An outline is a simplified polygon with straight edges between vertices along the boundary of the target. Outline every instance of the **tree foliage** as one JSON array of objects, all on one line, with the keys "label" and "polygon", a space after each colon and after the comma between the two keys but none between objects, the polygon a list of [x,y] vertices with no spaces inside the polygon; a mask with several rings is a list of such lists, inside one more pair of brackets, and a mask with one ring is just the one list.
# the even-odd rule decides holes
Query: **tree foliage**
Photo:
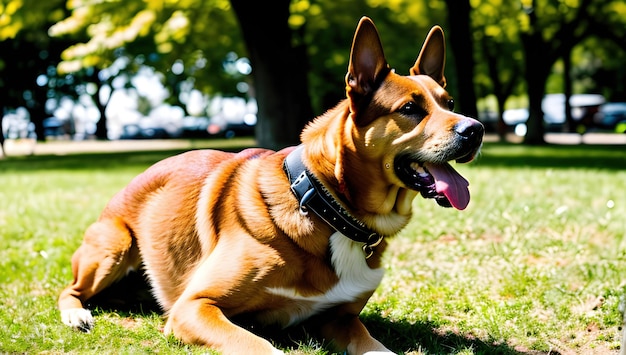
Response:
[{"label": "tree foliage", "polygon": [[[238,77],[230,77],[223,69],[225,59],[232,53],[249,56],[253,63],[254,91],[259,107],[259,127],[257,135],[262,145],[277,146],[297,143],[298,134],[305,122],[343,96],[343,85],[352,33],[359,17],[365,12],[376,18],[382,32],[392,34],[405,29],[416,36],[413,46],[407,46],[405,39],[389,36],[389,58],[392,63],[395,56],[412,58],[398,63],[408,69],[415,59],[420,46],[430,21],[423,14],[446,10],[440,1],[440,7],[429,8],[424,1],[361,2],[351,3],[340,2],[280,1],[269,3],[252,3],[245,1],[205,1],[167,2],[125,0],[125,11],[113,11],[119,4],[91,1],[69,1],[68,6],[72,12],[71,16],[52,27],[51,32],[54,36],[85,34],[90,40],[70,47],[64,54],[64,61],[59,67],[61,71],[72,72],[89,66],[106,67],[114,60],[117,47],[124,46],[125,54],[145,58],[145,63],[164,73],[170,73],[172,63],[183,59],[185,66],[185,77],[193,76],[194,85],[206,93],[241,94],[234,91]],[[421,22],[424,27],[421,31],[415,22]],[[318,109],[311,110],[311,100]],[[262,134],[271,134],[264,140]]]},{"label": "tree foliage", "polygon": [[522,15],[520,3],[500,0],[496,0],[488,2],[473,1],[474,15],[472,19],[474,34],[479,59],[476,64],[476,75],[474,81],[479,97],[494,96],[496,100],[497,132],[503,140],[507,131],[502,115],[507,99],[515,93],[520,93],[523,88],[523,68],[522,64],[523,58],[523,52],[519,42],[519,23]]},{"label": "tree foliage", "polygon": [[139,59],[140,63],[151,66],[163,73],[169,73],[173,64],[182,60],[184,72],[176,75],[192,77],[197,88],[208,93],[233,93],[234,89],[232,78],[223,70],[223,63],[231,51],[243,55],[244,49],[235,18],[228,0],[195,1],[125,0],[121,2],[68,0],[67,5],[71,12],[70,16],[51,27],[49,32],[53,36],[87,36],[88,40],[71,45],[63,54],[63,62],[58,66],[61,72],[74,72],[87,67],[107,68],[118,55],[118,48],[124,48],[124,54]]},{"label": "tree foliage", "polygon": [[[404,73],[413,63],[426,33],[433,24],[441,24],[446,31],[449,46],[447,72],[449,90],[460,102],[475,101],[472,91],[479,97],[495,96],[497,111],[502,112],[512,94],[527,97],[530,111],[528,143],[541,143],[543,139],[541,100],[545,92],[599,92],[613,100],[626,100],[624,57],[626,45],[626,5],[620,0],[572,0],[468,1],[471,6],[464,9],[443,0],[364,0],[353,2],[314,0],[283,0],[270,3],[235,0],[196,0],[176,1],[142,0],[101,1],[91,0],[1,0],[0,8],[0,106],[4,108],[17,104],[28,107],[36,122],[45,116],[42,103],[54,91],[71,82],[71,77],[94,82],[100,86],[111,85],[98,74],[121,57],[130,58],[129,75],[140,66],[149,66],[163,74],[163,79],[172,91],[171,102],[178,105],[181,84],[192,85],[207,95],[244,96],[258,97],[260,128],[271,133],[262,144],[274,147],[291,143],[279,134],[294,138],[305,121],[329,108],[342,98],[350,44],[357,21],[364,13],[374,19],[381,35],[386,55],[391,66]],[[241,57],[249,57],[253,65],[252,80],[233,68]],[[56,85],[36,86],[37,76],[52,74],[57,78]],[[469,19],[469,30],[453,30],[465,18]],[[237,90],[243,80],[250,85],[251,91]],[[471,78],[475,84],[469,88],[459,78]],[[469,103],[460,107],[463,112],[474,112]],[[16,56],[27,60],[15,61]]]},{"label": "tree foliage", "polygon": [[[62,40],[52,38],[46,33],[49,26],[62,19],[67,15],[62,0],[39,1],[35,0],[1,0],[0,5],[0,123],[4,114],[9,109],[21,106],[28,109],[31,121],[34,122],[39,137],[43,137],[43,128],[42,123],[47,115],[45,107],[50,82],[37,82],[38,78],[49,75],[59,62],[61,52],[70,44]],[[4,139],[0,129],[0,142]]]}]

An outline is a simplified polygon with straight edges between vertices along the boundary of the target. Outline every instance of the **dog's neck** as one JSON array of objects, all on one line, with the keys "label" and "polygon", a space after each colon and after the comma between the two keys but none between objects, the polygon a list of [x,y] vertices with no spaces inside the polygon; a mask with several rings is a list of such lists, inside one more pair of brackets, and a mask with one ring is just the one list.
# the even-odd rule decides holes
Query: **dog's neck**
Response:
[{"label": "dog's neck", "polygon": [[383,236],[370,229],[362,222],[353,217],[342,205],[319,181],[304,165],[302,161],[302,154],[303,146],[299,146],[288,155],[284,161],[284,169],[290,181],[292,191],[299,201],[301,213],[306,214],[312,211],[334,229],[349,238],[357,242],[363,243],[363,249],[367,258],[372,255],[374,247],[378,245],[382,240]]},{"label": "dog's neck", "polygon": [[302,134],[302,141],[306,146],[307,153],[303,158],[313,175],[333,192],[336,198],[349,208],[353,216],[380,234],[387,236],[393,236],[404,227],[410,219],[412,211],[412,201],[418,192],[398,187],[389,183],[377,166],[372,166],[368,169],[363,169],[366,160],[354,155],[358,153],[353,141],[356,128],[352,121],[349,103],[347,99],[309,123]]}]

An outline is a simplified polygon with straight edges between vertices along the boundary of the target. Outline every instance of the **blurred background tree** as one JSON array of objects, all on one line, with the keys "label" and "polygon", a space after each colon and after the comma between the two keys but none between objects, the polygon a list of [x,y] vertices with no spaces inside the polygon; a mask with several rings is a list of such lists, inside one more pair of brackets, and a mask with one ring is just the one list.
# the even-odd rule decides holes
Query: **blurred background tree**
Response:
[{"label": "blurred background tree", "polygon": [[190,88],[208,97],[241,97],[255,100],[258,106],[256,136],[258,145],[275,148],[297,143],[300,130],[311,118],[323,112],[344,97],[344,80],[352,36],[358,19],[363,15],[370,16],[378,26],[389,63],[401,73],[406,73],[415,60],[424,37],[432,25],[440,23],[446,32],[449,46],[447,67],[448,89],[457,99],[458,111],[487,120],[494,111],[499,134],[504,138],[505,128],[502,112],[508,107],[528,107],[530,114],[525,142],[531,144],[542,143],[544,130],[541,101],[545,93],[561,92],[566,94],[596,92],[613,101],[626,101],[625,37],[626,3],[616,0],[553,0],[489,1],[467,0],[460,3],[440,0],[365,0],[350,2],[319,0],[284,0],[269,2],[226,0],[171,2],[151,0],[90,1],[86,0],[0,0],[0,111],[27,107],[38,138],[43,139],[43,121],[66,96],[77,100],[89,96],[99,115],[95,136],[107,139],[107,105],[114,90],[131,89],[135,86],[133,79],[142,68],[150,68],[169,92],[163,100],[186,109]]},{"label": "blurred background tree", "polygon": [[523,52],[519,42],[519,33],[518,18],[520,14],[520,3],[513,1],[491,1],[476,3],[473,17],[474,39],[477,45],[478,58],[474,82],[479,97],[485,97],[492,95],[495,99],[496,125],[495,129],[501,140],[505,139],[507,129],[503,116],[506,102],[514,94],[520,94],[523,90]]},{"label": "blurred background tree", "polygon": [[[47,32],[49,27],[69,15],[64,6],[64,0],[51,0],[42,2],[34,0],[14,1],[4,1],[0,2],[0,123],[7,110],[11,108],[24,107],[28,109],[31,121],[41,123],[46,116],[45,105],[49,93],[47,84],[40,78],[45,78],[54,71],[59,62],[61,53],[71,42],[48,36]],[[36,124],[36,134],[43,136],[43,129],[41,124]]]}]

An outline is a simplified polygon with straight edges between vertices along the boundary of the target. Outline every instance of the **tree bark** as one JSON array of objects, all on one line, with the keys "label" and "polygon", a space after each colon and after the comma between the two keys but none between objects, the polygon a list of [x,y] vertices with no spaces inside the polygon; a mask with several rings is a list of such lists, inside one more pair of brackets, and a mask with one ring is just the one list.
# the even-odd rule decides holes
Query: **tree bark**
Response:
[{"label": "tree bark", "polygon": [[446,0],[447,5],[450,30],[450,34],[449,39],[452,51],[454,52],[454,64],[456,67],[458,90],[457,101],[459,111],[468,116],[477,117],[476,95],[474,85],[474,66],[475,66],[473,45],[472,32],[470,28],[470,16],[471,6],[469,0],[458,1],[450,0]]},{"label": "tree bark", "polygon": [[108,140],[108,129],[106,113],[106,109],[110,100],[112,93],[111,93],[104,104],[101,100],[101,92],[104,85],[102,81],[99,77],[100,70],[96,68],[93,68],[88,76],[89,81],[95,84],[97,88],[95,93],[92,98],[95,105],[98,110],[100,117],[96,124],[95,137],[99,140]]},{"label": "tree bark", "polygon": [[564,70],[563,74],[564,88],[565,103],[564,101],[565,117],[565,122],[566,128],[568,132],[576,132],[575,123],[573,119],[570,101],[572,94],[572,83],[571,74],[572,66],[571,55],[571,51],[569,51],[563,55]]},{"label": "tree bark", "polygon": [[482,54],[487,63],[489,76],[493,86],[493,92],[496,98],[497,104],[497,120],[496,131],[500,141],[505,141],[508,129],[503,117],[506,100],[512,94],[515,83],[520,75],[520,71],[516,65],[513,66],[511,74],[507,81],[502,79],[499,68],[507,63],[499,64],[502,60],[503,54],[501,53],[506,53],[500,44],[484,37],[481,42]]},{"label": "tree bark", "polygon": [[4,114],[4,110],[3,107],[0,106],[0,152],[2,155],[0,158],[2,158],[6,156],[6,153],[4,147],[5,138],[3,129],[2,128]]},{"label": "tree bark", "polygon": [[299,143],[300,132],[313,115],[308,89],[308,70],[306,49],[303,45],[296,47],[292,46],[293,33],[288,24],[290,0],[258,1],[230,0],[241,27],[243,37],[248,51],[248,55],[253,69],[252,73],[258,108],[256,129],[255,134],[258,145],[272,149],[278,149]]},{"label": "tree bark", "polygon": [[524,143],[531,145],[545,144],[544,136],[545,130],[543,122],[542,100],[545,93],[545,84],[552,64],[545,61],[543,51],[544,43],[541,38],[541,34],[533,33],[531,34],[522,36],[522,42],[524,47],[525,59],[524,63],[525,67],[525,75],[527,83],[527,90],[529,105],[529,116],[527,122],[527,132],[524,138]]},{"label": "tree bark", "polygon": [[545,85],[550,69],[552,65],[552,61],[548,61],[545,57],[549,48],[542,36],[541,30],[537,25],[536,2],[533,0],[531,8],[526,10],[530,21],[530,32],[521,34],[521,41],[523,46],[525,58],[524,65],[527,84],[527,90],[529,105],[528,111],[529,115],[526,123],[527,127],[527,131],[524,139],[524,143],[532,145],[545,144],[542,104],[543,97],[545,93]]}]

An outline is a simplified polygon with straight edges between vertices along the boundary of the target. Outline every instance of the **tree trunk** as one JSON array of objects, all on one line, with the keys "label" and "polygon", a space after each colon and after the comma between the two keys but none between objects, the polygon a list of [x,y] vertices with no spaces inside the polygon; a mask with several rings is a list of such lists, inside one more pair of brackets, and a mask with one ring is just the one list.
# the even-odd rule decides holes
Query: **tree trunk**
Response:
[{"label": "tree trunk", "polygon": [[0,104],[0,152],[2,155],[0,158],[5,157],[6,155],[6,153],[4,147],[5,138],[2,124],[3,125],[4,110],[2,106]]},{"label": "tree trunk", "polygon": [[459,111],[468,116],[477,117],[476,95],[474,85],[474,59],[472,33],[470,26],[470,14],[471,8],[469,0],[458,1],[450,0],[446,0],[450,30],[450,34],[449,39],[452,51],[454,52],[454,64],[456,68],[458,89],[457,102],[459,106]]},{"label": "tree trunk", "polygon": [[300,132],[313,115],[308,89],[307,75],[308,71],[306,47],[301,46],[296,48],[292,47],[292,32],[288,24],[290,0],[258,1],[230,0],[239,22],[253,70],[252,74],[258,107],[258,116],[255,134],[258,145],[272,149],[278,149],[299,143]]},{"label": "tree trunk", "polygon": [[96,128],[95,135],[98,140],[108,140],[108,129],[107,124],[106,109],[112,95],[112,91],[104,104],[101,100],[101,92],[103,88],[103,83],[99,77],[100,69],[94,68],[89,76],[89,80],[96,85],[97,88],[95,93],[92,98],[95,105],[99,112],[100,117],[96,124]]},{"label": "tree trunk", "polygon": [[545,87],[550,67],[545,62],[541,52],[543,42],[534,37],[538,36],[523,36],[522,40],[525,54],[525,75],[527,83],[527,92],[529,104],[529,116],[527,122],[527,132],[523,143],[535,145],[545,143],[544,135],[545,131],[543,122],[544,116],[542,109],[542,100],[545,93]]},{"label": "tree trunk", "polygon": [[[558,58],[564,58],[566,66],[565,75],[569,75],[570,69],[569,56],[574,45],[590,34],[589,18],[590,10],[593,0],[582,0],[576,10],[574,18],[566,22],[561,22],[558,30],[550,39],[544,39],[542,35],[542,28],[538,24],[537,15],[536,0],[532,0],[530,6],[525,8],[529,21],[529,32],[521,33],[521,40],[524,50],[527,87],[529,102],[529,116],[527,125],[528,131],[523,143],[532,144],[545,144],[544,134],[543,115],[541,104],[545,91],[545,85],[553,65]],[[564,89],[571,92],[571,88]],[[566,102],[566,107],[570,107]],[[568,85],[568,79],[565,84]]]},{"label": "tree trunk", "polygon": [[45,129],[43,125],[45,119],[49,116],[45,108],[45,103],[47,99],[47,88],[34,85],[32,91],[32,99],[27,101],[26,106],[30,114],[30,119],[34,126],[38,141],[46,141]]},{"label": "tree trunk", "polygon": [[[494,43],[493,45],[496,49],[492,51],[489,45],[488,39],[484,38],[481,42],[482,53],[487,63],[489,76],[493,86],[493,92],[497,101],[497,118],[496,131],[500,141],[506,141],[507,128],[503,118],[504,107],[509,94],[505,92],[505,86],[500,78],[498,67],[498,59],[500,55],[497,49],[498,46]],[[491,52],[497,53],[495,55]]]},{"label": "tree trunk", "polygon": [[525,59],[524,64],[527,87],[527,92],[529,104],[529,115],[527,121],[527,131],[524,139],[524,143],[534,145],[545,144],[544,134],[545,132],[543,121],[542,101],[545,93],[545,86],[552,62],[546,61],[545,57],[548,52],[548,45],[544,42],[540,28],[537,28],[537,15],[535,9],[535,1],[533,0],[531,10],[527,12],[530,22],[530,32],[526,33],[522,33],[520,37],[524,51]]},{"label": "tree trunk", "polygon": [[[93,97],[93,100],[99,112],[100,117],[96,124],[96,128],[95,135],[98,140],[108,140],[108,129],[107,124],[106,109],[108,102],[102,103],[100,99],[101,91],[103,87],[102,83],[96,78],[94,82],[97,86],[97,90]],[[111,93],[109,97],[113,94]]]},{"label": "tree trunk", "polygon": [[571,52],[567,51],[563,57],[564,65],[563,79],[564,83],[564,92],[565,100],[564,104],[565,110],[565,126],[568,132],[576,132],[576,128],[575,123],[573,119],[570,101],[572,94],[572,88],[571,69],[572,65],[571,60]]},{"label": "tree trunk", "polygon": [[504,110],[505,104],[507,97],[502,96],[498,94],[496,97],[498,106],[497,111],[497,124],[496,129],[498,137],[501,142],[505,142],[507,134],[508,129],[503,117]]}]

